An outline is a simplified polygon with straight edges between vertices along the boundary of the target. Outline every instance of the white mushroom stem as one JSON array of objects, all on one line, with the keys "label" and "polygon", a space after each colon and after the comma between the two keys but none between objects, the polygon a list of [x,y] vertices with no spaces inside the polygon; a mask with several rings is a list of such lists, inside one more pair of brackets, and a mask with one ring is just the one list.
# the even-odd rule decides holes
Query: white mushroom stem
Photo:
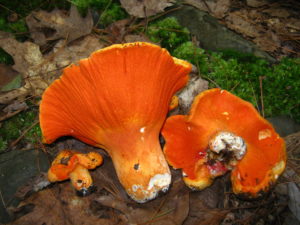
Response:
[{"label": "white mushroom stem", "polygon": [[246,153],[246,149],[247,149],[246,145],[243,139],[240,137],[232,133],[228,132],[218,132],[209,142],[209,149],[214,155],[213,159],[215,159],[219,161],[223,161],[230,166],[234,166],[235,165],[237,160],[241,160]]}]

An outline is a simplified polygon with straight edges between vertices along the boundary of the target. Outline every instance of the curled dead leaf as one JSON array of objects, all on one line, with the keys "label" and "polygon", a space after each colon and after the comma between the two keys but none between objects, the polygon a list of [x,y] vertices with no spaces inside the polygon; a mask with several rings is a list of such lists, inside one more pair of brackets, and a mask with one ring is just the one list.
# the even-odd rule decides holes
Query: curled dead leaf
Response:
[{"label": "curled dead leaf", "polygon": [[81,17],[76,7],[77,6],[72,5],[68,16],[63,10],[56,9],[50,12],[44,11],[38,11],[33,13],[26,17],[26,22],[30,31],[32,39],[39,45],[44,45],[48,41],[60,39],[65,39],[69,42],[86,35],[91,33],[93,26],[93,21],[92,16],[90,10],[85,18]]},{"label": "curled dead leaf", "polygon": [[210,0],[206,1],[192,0],[185,0],[184,3],[191,5],[201,10],[208,12],[215,17],[220,19],[224,17],[230,8],[231,0]]},{"label": "curled dead leaf", "polygon": [[258,27],[251,23],[251,20],[247,19],[247,17],[248,13],[244,11],[240,10],[242,11],[237,11],[230,13],[229,14],[225,19],[226,23],[229,28],[234,30],[239,33],[243,34],[243,35],[251,37],[255,37],[259,36],[260,29],[258,29]]},{"label": "curled dead leaf", "polygon": [[99,41],[97,37],[90,35],[87,36],[82,39],[74,41],[68,45],[64,40],[59,41],[54,47],[53,50],[45,55],[42,54],[38,45],[29,41],[25,42],[19,42],[10,35],[4,32],[0,32],[0,47],[13,57],[15,63],[12,68],[22,75],[24,82],[24,86],[14,90],[0,94],[0,103],[5,104],[10,103],[13,99],[20,98],[30,94],[37,96],[41,95],[51,82],[61,74],[61,70],[66,66],[83,58],[88,57],[91,53],[97,49],[100,49],[105,45]]},{"label": "curled dead leaf", "polygon": [[120,0],[122,6],[128,13],[129,14],[136,17],[143,18],[151,16],[164,11],[165,8],[172,6],[175,1],[173,0]]}]

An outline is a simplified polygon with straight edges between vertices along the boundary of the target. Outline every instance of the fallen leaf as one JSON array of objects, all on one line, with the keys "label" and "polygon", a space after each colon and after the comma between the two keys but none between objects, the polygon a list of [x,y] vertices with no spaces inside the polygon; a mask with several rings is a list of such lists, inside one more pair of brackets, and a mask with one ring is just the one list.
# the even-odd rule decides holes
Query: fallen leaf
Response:
[{"label": "fallen leaf", "polygon": [[[73,189],[69,183],[62,183],[57,185],[53,188],[49,188],[41,191],[32,195],[27,199],[21,203],[17,209],[22,209],[27,208],[24,206],[31,206],[30,211],[26,214],[22,216],[15,221],[10,224],[13,225],[21,225],[44,224],[64,224],[68,225],[79,224],[83,225],[98,224],[109,225],[116,224],[114,220],[108,219],[103,219],[98,217],[98,215],[94,215],[90,209],[90,202],[92,201],[93,195],[86,197],[80,197],[76,196]],[[14,211],[18,211],[15,208]]]},{"label": "fallen leaf", "polygon": [[141,34],[137,35],[133,34],[128,34],[130,35],[126,35],[124,38],[125,42],[147,42],[152,43],[149,38],[145,35]]},{"label": "fallen leaf", "polygon": [[0,116],[0,121],[6,120],[7,119],[15,115],[24,110],[28,109],[26,102],[14,101],[3,109],[2,108],[2,112],[5,114]]},{"label": "fallen leaf", "polygon": [[128,13],[129,14],[136,17],[143,18],[151,16],[164,11],[165,8],[172,6],[175,1],[173,0],[120,0],[120,2],[122,6]]},{"label": "fallen leaf", "polygon": [[130,19],[127,18],[127,19],[120,20],[115,22],[110,25],[105,29],[108,34],[108,38],[111,43],[123,43],[123,39],[127,32],[128,32],[128,28],[127,28],[130,22]]},{"label": "fallen leaf", "polygon": [[263,51],[272,52],[276,51],[277,50],[281,47],[281,42],[278,37],[275,33],[269,30],[263,34],[253,39],[253,42],[257,44]]},{"label": "fallen leaf", "polygon": [[223,201],[224,199],[223,187],[224,185],[221,180],[217,180],[211,187],[200,191],[190,193],[190,208],[189,215],[183,225],[192,225],[196,224],[199,225],[216,224],[220,224],[224,219],[229,211],[229,210],[219,208],[219,203]]},{"label": "fallen leaf", "polygon": [[85,18],[81,17],[75,5],[72,5],[70,10],[69,15],[62,10],[56,9],[50,12],[44,11],[38,11],[33,13],[26,17],[26,22],[30,32],[31,36],[35,43],[39,45],[43,45],[50,41],[60,39],[64,39],[70,42],[76,39],[91,33],[93,26],[93,21],[92,16],[90,10]]},{"label": "fallen leaf", "polygon": [[16,88],[19,88],[21,84],[21,80],[19,74],[19,73],[12,69],[12,68],[10,65],[0,64],[0,91],[9,91]]},{"label": "fallen leaf", "polygon": [[298,220],[300,223],[300,191],[298,186],[294,183],[291,182],[289,183],[288,184],[289,202],[288,205],[291,211]]},{"label": "fallen leaf", "polygon": [[184,3],[187,4],[191,5],[201,10],[208,12],[215,17],[220,19],[224,17],[230,8],[231,0],[209,0],[205,1],[193,0],[185,0]]},{"label": "fallen leaf", "polygon": [[247,11],[243,10],[240,11],[236,11],[229,13],[227,17],[225,19],[226,23],[229,28],[234,30],[237,32],[250,37],[258,37],[261,30],[260,28],[251,22],[252,20],[247,19]]},{"label": "fallen leaf", "polygon": [[0,104],[6,104],[17,98],[21,98],[29,94],[37,96],[41,95],[44,91],[54,79],[58,78],[61,73],[61,70],[66,66],[81,59],[89,56],[94,51],[102,48],[105,45],[99,41],[97,37],[90,35],[86,36],[82,39],[74,41],[68,44],[63,40],[59,41],[50,52],[44,55],[42,54],[38,45],[29,41],[23,42],[19,42],[12,37],[11,35],[4,32],[0,32],[0,47],[13,57],[15,63],[12,68],[22,75],[25,84],[20,88],[4,93],[0,94]]},{"label": "fallen leaf", "polygon": [[225,17],[227,12],[228,12],[231,2],[231,0],[217,0],[213,1],[206,1],[207,4],[212,15],[219,19]]},{"label": "fallen leaf", "polygon": [[260,7],[265,5],[268,4],[268,1],[264,0],[248,0],[246,1],[248,6],[256,8],[256,7]]},{"label": "fallen leaf", "polygon": [[171,189],[166,195],[156,199],[148,203],[140,205],[141,204],[129,204],[121,200],[115,198],[111,195],[106,195],[98,197],[98,198],[94,200],[104,206],[116,209],[126,215],[127,220],[127,224],[140,224],[163,225],[181,225],[186,218],[188,214],[189,210],[189,195],[180,177],[180,179],[174,181]]},{"label": "fallen leaf", "polygon": [[286,18],[290,16],[290,15],[289,11],[283,8],[270,8],[263,10],[263,12],[268,14],[273,17]]}]

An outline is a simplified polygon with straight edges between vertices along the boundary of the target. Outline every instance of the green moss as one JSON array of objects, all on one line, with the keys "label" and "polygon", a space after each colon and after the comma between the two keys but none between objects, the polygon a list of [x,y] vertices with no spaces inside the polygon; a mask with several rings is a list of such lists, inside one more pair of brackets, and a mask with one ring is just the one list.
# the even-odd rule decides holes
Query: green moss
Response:
[{"label": "green moss", "polygon": [[30,128],[23,137],[22,142],[27,143],[38,143],[41,138],[41,132],[40,128],[38,124],[33,126],[32,126],[36,120],[37,116],[37,111],[32,109],[20,113],[13,117],[3,122],[1,127],[0,130],[0,152],[1,150],[1,145],[3,151],[5,147],[6,148],[8,143],[10,143],[20,137],[22,134],[26,129]]},{"label": "green moss", "polygon": [[0,63],[6,64],[8,65],[12,65],[14,62],[12,57],[1,48],[0,49]]},{"label": "green moss", "polygon": [[115,21],[126,18],[128,15],[125,10],[121,7],[119,1],[107,0],[71,0],[71,3],[77,6],[78,9],[82,15],[86,15],[88,8],[92,8],[99,13],[100,17],[99,20],[98,25],[105,26],[109,25]]},{"label": "green moss", "polygon": [[7,24],[10,31],[12,31],[14,33],[24,33],[28,31],[28,29],[26,25],[26,23],[24,19],[21,19],[13,23],[9,23]]},{"label": "green moss", "polygon": [[[173,55],[188,61],[199,67],[200,73],[203,78],[210,81],[210,87],[220,87],[230,91],[240,97],[250,102],[261,111],[264,110],[265,117],[281,115],[289,115],[300,123],[300,81],[299,77],[300,71],[300,59],[284,59],[277,65],[270,66],[267,61],[249,54],[240,53],[230,50],[222,52],[217,52],[209,53],[196,46],[191,42],[185,42],[173,51]],[[260,87],[260,76],[262,80],[262,90]]]},{"label": "green moss", "polygon": [[121,7],[119,4],[113,3],[107,8],[107,9],[103,11],[100,17],[99,22],[101,25],[106,26],[114,22],[115,21],[120,20],[126,18],[127,14]]},{"label": "green moss", "polygon": [[79,8],[80,11],[85,11],[90,7],[92,7],[98,9],[103,9],[107,7],[111,2],[113,0],[71,0],[71,3],[75,5]]},{"label": "green moss", "polygon": [[4,151],[8,146],[8,145],[7,141],[2,138],[4,137],[0,137],[0,153]]},{"label": "green moss", "polygon": [[152,41],[156,43],[160,43],[162,47],[166,48],[170,51],[173,52],[173,50],[177,48],[181,44],[190,40],[190,33],[187,28],[183,28],[179,23],[176,18],[172,17],[166,17],[168,18],[151,23],[148,28],[146,33],[150,39]]}]

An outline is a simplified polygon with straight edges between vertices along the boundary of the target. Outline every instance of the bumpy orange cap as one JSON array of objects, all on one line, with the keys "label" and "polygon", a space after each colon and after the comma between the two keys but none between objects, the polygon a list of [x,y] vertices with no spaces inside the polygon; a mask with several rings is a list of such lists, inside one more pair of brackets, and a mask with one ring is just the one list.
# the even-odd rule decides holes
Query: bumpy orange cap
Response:
[{"label": "bumpy orange cap", "polygon": [[[164,150],[167,160],[174,168],[182,168],[184,175],[184,180],[188,186],[198,189],[202,189],[210,185],[215,176],[212,172],[208,161],[207,150],[209,147],[209,142],[218,132],[230,132],[242,138],[247,146],[247,150],[244,156],[232,170],[231,177],[234,193],[243,193],[254,197],[258,195],[260,191],[266,191],[284,170],[286,163],[286,154],[284,141],[275,131],[270,123],[260,116],[254,107],[249,103],[224,90],[216,89],[210,89],[199,94],[195,99],[190,111],[190,115],[184,116],[180,115],[169,117],[166,122],[162,130],[166,143]],[[218,169],[222,170],[222,163],[218,163]],[[219,171],[213,171],[215,174]]]}]

